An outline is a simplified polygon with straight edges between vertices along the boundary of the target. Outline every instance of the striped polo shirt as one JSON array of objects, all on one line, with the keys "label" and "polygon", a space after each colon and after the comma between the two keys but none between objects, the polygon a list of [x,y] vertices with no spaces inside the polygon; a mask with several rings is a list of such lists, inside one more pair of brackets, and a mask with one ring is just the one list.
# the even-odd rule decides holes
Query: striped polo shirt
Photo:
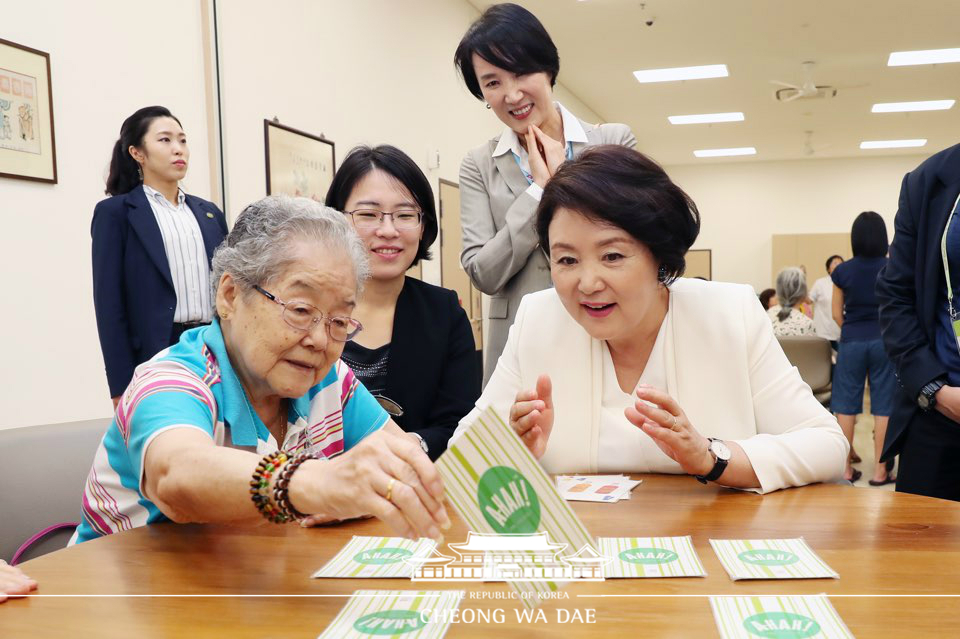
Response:
[{"label": "striped polo shirt", "polygon": [[[265,455],[277,451],[279,445],[252,408],[227,356],[219,321],[184,333],[179,342],[137,367],[133,379],[121,399],[114,418],[98,448],[82,497],[82,520],[70,544],[152,523],[170,521],[143,493],[143,459],[148,446],[158,434],[173,428],[195,428],[208,434],[218,446],[226,446]],[[312,452],[328,459],[349,449],[387,423],[388,415],[354,375],[350,368],[338,360],[323,380],[304,395],[289,402],[288,427],[283,449],[291,453]]]}]

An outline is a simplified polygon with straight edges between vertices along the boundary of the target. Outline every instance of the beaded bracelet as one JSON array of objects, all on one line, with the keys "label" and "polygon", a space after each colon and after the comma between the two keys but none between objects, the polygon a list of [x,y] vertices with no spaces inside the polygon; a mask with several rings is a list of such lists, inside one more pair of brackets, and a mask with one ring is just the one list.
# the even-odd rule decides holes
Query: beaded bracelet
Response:
[{"label": "beaded bracelet", "polygon": [[289,498],[288,490],[290,481],[294,473],[305,461],[319,458],[315,453],[302,453],[287,463],[283,468],[274,486],[273,493],[273,500],[281,511],[291,520],[298,521],[307,517],[307,515],[302,513],[295,508]]},{"label": "beaded bracelet", "polygon": [[259,462],[250,482],[250,490],[251,498],[257,509],[267,520],[277,524],[289,522],[290,518],[270,497],[270,479],[288,460],[287,454],[281,450],[277,452],[267,455]]}]

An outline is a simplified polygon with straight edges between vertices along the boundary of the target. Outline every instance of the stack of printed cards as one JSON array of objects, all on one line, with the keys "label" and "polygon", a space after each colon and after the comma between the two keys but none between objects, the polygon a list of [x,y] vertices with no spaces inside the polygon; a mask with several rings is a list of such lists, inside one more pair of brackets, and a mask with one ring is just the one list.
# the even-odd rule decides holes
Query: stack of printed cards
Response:
[{"label": "stack of printed cards", "polygon": [[710,598],[716,624],[723,639],[757,639],[757,637],[793,639],[811,638],[822,639],[855,639],[826,596],[821,594],[804,596],[715,596]]},{"label": "stack of printed cards", "polygon": [[677,537],[645,538],[598,538],[598,553],[611,561],[604,566],[604,578],[680,577],[695,577],[706,576],[706,572],[695,551],[690,536]]},{"label": "stack of printed cards", "polygon": [[732,580],[749,579],[792,579],[815,578],[839,578],[838,574],[813,552],[802,537],[794,539],[726,540],[710,540],[711,545]]},{"label": "stack of printed cards", "polygon": [[324,566],[311,576],[315,578],[412,578],[413,568],[403,560],[415,557],[425,557],[431,554],[436,547],[436,542],[425,538],[414,541],[398,537],[377,537],[355,536]]},{"label": "stack of printed cards", "polygon": [[436,464],[446,486],[447,497],[479,540],[482,536],[503,537],[498,543],[505,548],[535,548],[541,559],[521,566],[512,561],[519,573],[511,583],[518,592],[523,604],[531,608],[539,605],[539,600],[558,590],[560,582],[594,573],[600,560],[596,555],[594,539],[566,501],[560,495],[554,483],[520,439],[492,409],[488,408],[454,440]]},{"label": "stack of printed cards", "polygon": [[354,592],[345,606],[318,639],[368,639],[372,636],[408,636],[423,639],[441,639],[446,633],[463,596],[462,591],[384,591],[363,590]]},{"label": "stack of printed cards", "polygon": [[632,489],[640,484],[642,480],[632,480],[624,475],[565,476],[561,475],[556,477],[557,487],[563,498],[569,501],[582,501],[614,503],[622,499],[629,499]]}]

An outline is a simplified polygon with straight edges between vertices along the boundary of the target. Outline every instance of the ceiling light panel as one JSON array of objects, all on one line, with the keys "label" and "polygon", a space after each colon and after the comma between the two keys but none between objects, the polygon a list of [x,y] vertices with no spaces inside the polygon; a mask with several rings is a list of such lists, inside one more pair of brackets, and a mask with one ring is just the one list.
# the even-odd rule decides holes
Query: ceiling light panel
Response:
[{"label": "ceiling light panel", "polygon": [[873,149],[900,148],[921,147],[926,145],[928,139],[903,139],[901,140],[888,140],[866,141],[862,141],[860,145],[860,149]]},{"label": "ceiling light panel", "polygon": [[725,113],[697,114],[689,115],[680,115],[668,116],[669,123],[676,125],[711,123],[734,122],[745,121],[743,112],[727,112]]},{"label": "ceiling light panel", "polygon": [[639,83],[649,83],[725,77],[729,75],[726,64],[715,65],[697,66],[658,69],[638,70],[633,73]]},{"label": "ceiling light panel", "polygon": [[874,104],[872,108],[873,113],[909,112],[922,111],[947,110],[954,106],[955,100],[936,100],[905,102],[883,103]]},{"label": "ceiling light panel", "polygon": [[736,148],[706,149],[694,151],[694,155],[699,158],[737,156],[755,155],[756,151],[755,147],[738,147]]},{"label": "ceiling light panel", "polygon": [[889,55],[888,66],[903,66],[945,63],[960,62],[960,48],[954,48],[952,49],[945,49],[893,52]]}]

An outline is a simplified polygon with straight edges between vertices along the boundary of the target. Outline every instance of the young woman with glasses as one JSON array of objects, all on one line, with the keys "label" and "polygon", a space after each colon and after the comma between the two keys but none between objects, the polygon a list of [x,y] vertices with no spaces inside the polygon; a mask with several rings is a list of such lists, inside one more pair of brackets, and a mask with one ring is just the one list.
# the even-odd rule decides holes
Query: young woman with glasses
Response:
[{"label": "young woman with glasses", "polygon": [[437,237],[438,225],[433,193],[426,177],[410,157],[391,145],[353,148],[340,167],[326,196],[326,205],[344,212],[368,249],[372,275],[352,316],[362,323],[365,330],[345,345],[342,357],[365,386],[377,398],[399,426],[416,438],[432,460],[444,451],[459,420],[470,411],[479,394],[479,368],[472,331],[466,315],[455,292],[405,276],[407,270],[423,259],[430,259],[429,247]]}]

